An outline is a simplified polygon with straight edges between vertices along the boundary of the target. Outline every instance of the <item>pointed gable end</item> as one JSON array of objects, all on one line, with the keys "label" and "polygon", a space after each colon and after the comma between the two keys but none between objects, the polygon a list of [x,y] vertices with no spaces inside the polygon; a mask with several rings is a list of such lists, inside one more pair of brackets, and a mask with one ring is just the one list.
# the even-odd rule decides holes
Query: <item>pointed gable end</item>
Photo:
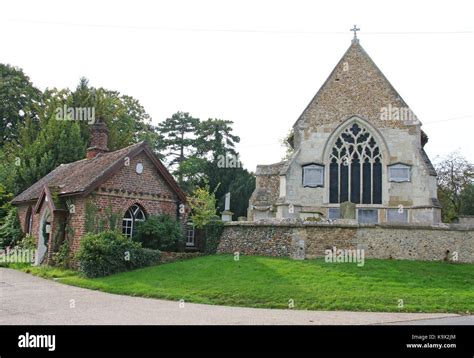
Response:
[{"label": "pointed gable end", "polygon": [[36,214],[40,212],[42,206],[45,204],[47,205],[51,212],[60,211],[66,211],[65,204],[60,201],[57,197],[57,189],[59,188],[53,187],[49,187],[46,185],[44,185],[33,210],[33,213]]},{"label": "pointed gable end", "polygon": [[328,124],[336,126],[351,116],[358,116],[367,120],[378,127],[399,127],[404,124],[397,120],[387,120],[381,117],[382,109],[388,107],[409,110],[408,106],[359,43],[359,39],[354,39],[348,49],[325,82],[303,112],[295,124],[299,129],[304,130],[305,137],[317,127],[323,125]]}]

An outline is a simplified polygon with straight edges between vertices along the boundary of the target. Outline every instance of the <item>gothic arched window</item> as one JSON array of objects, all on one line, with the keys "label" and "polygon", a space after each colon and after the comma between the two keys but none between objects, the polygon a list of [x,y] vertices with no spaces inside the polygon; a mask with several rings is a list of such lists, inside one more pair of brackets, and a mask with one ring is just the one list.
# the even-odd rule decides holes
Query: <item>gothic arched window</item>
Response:
[{"label": "gothic arched window", "polygon": [[123,219],[122,224],[122,233],[126,236],[130,238],[133,236],[134,230],[137,222],[144,221],[146,220],[146,216],[144,211],[140,206],[135,204],[130,207],[126,212]]},{"label": "gothic arched window", "polygon": [[343,131],[336,141],[330,155],[330,203],[338,203],[349,201],[354,203],[373,204],[381,204],[382,190],[382,175],[381,154],[378,146],[373,136],[364,128],[355,123]]}]

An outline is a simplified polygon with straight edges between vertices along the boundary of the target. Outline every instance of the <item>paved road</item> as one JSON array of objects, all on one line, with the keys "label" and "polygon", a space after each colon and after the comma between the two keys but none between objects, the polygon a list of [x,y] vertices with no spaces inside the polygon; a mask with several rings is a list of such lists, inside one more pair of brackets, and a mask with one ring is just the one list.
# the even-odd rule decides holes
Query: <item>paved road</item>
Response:
[{"label": "paved road", "polygon": [[356,325],[379,324],[474,324],[472,316],[468,317],[449,314],[389,313],[346,312],[342,311],[307,311],[245,308],[184,303],[184,307],[180,307],[180,302],[117,295],[79,288],[44,279],[11,269],[0,268],[0,325],[20,324],[65,325],[142,324],[146,325],[157,324],[174,324],[193,325],[197,324],[224,325],[248,324],[253,325],[285,325],[289,324],[314,325]]}]

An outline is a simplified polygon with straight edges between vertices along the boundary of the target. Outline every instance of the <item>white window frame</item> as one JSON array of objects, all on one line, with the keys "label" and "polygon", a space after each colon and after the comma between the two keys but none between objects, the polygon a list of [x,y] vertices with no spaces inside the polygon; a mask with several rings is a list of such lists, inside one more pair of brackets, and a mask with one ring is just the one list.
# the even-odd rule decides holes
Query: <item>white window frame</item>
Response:
[{"label": "white window frame", "polygon": [[[123,235],[131,239],[133,235],[134,231],[135,223],[138,222],[142,222],[146,220],[146,214],[143,208],[136,203],[128,208],[122,220],[122,231]],[[140,216],[144,218],[137,218],[137,214],[141,214]],[[126,217],[128,213],[131,217]]]},{"label": "white window frame", "polygon": [[[390,182],[410,182],[411,180],[411,166],[404,164],[399,163],[399,164],[388,165],[388,177]],[[395,170],[399,171],[401,170],[405,170],[407,175],[403,176],[399,176],[397,177],[393,175],[393,171]]]},{"label": "white window frame", "polygon": [[[324,187],[324,165],[316,164],[309,164],[304,166],[303,167],[303,187],[308,187],[313,188],[320,187]],[[319,177],[316,181],[312,183],[308,183],[306,182],[307,174],[306,174],[308,170],[312,170],[319,171]]]},{"label": "white window frame", "polygon": [[188,223],[186,229],[186,246],[190,247],[194,247],[195,245],[195,228],[193,223]]}]

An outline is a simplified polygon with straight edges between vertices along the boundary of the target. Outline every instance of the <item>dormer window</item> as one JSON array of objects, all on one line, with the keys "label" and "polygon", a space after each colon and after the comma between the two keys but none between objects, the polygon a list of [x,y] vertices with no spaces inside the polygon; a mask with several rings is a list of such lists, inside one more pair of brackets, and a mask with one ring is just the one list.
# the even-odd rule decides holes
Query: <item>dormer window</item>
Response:
[{"label": "dormer window", "polygon": [[400,164],[395,164],[388,166],[388,173],[389,181],[394,182],[408,182],[410,181],[411,173],[411,168],[409,165],[398,163]]},{"label": "dormer window", "polygon": [[317,164],[310,164],[303,167],[303,187],[324,187],[324,166]]}]

